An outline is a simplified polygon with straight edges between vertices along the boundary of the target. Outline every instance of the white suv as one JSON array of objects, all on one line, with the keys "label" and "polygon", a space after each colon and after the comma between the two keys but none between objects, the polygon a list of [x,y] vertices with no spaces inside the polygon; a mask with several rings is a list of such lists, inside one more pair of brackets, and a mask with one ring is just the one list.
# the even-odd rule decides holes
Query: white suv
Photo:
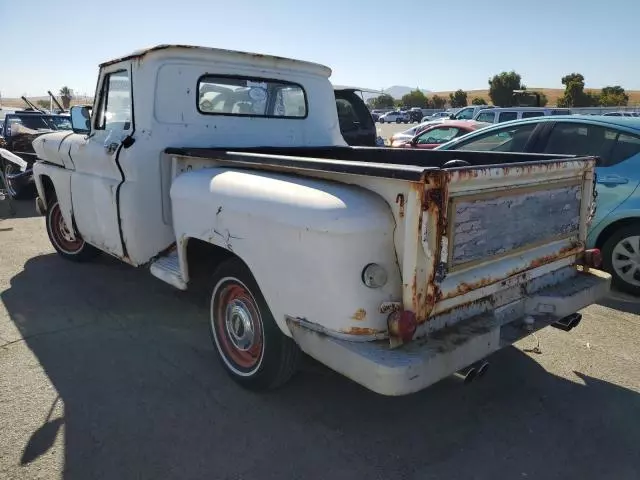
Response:
[{"label": "white suv", "polygon": [[410,119],[409,115],[405,112],[397,111],[390,111],[379,117],[378,122],[383,123],[387,122],[390,123],[394,122],[397,123],[409,123]]}]

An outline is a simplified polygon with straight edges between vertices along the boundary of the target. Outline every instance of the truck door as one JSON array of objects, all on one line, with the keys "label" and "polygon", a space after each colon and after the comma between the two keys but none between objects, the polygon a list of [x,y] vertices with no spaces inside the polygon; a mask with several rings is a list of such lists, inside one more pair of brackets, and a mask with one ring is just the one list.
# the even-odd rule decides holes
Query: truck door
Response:
[{"label": "truck door", "polygon": [[119,226],[118,194],[119,188],[124,179],[118,161],[119,154],[123,147],[123,141],[133,132],[132,97],[130,67],[121,63],[110,68],[102,69],[98,93],[91,122],[91,134],[78,141],[73,143],[69,154],[75,167],[71,179],[72,202],[75,222],[78,230],[86,241],[120,258],[125,257]]}]

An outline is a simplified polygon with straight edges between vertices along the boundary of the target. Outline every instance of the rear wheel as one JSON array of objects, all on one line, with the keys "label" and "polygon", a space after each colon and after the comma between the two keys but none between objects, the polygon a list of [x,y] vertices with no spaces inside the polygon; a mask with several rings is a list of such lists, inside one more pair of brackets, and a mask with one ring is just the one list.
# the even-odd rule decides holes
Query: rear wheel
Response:
[{"label": "rear wheel", "polygon": [[214,274],[210,305],[210,329],[216,351],[223,366],[232,379],[244,387],[254,390],[266,390],[276,388],[288,381],[297,369],[300,357],[300,350],[296,343],[280,331],[253,277],[246,266],[239,259],[233,258],[221,264]]},{"label": "rear wheel", "polygon": [[629,225],[619,229],[610,236],[604,244],[602,250],[604,268],[612,275],[612,282],[620,290],[636,295],[640,295],[640,225]]},{"label": "rear wheel", "polygon": [[[46,216],[46,225],[47,233],[52,244],[57,253],[66,259],[78,262],[84,262],[92,259],[100,252],[96,248],[86,243],[75,229],[67,225],[62,214],[58,201],[54,198],[48,205]],[[73,230],[73,235],[70,234]]]}]

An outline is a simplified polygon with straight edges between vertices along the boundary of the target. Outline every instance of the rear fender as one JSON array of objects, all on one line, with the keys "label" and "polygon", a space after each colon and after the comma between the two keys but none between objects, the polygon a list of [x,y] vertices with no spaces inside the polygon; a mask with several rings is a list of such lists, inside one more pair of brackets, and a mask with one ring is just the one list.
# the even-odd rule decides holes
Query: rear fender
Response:
[{"label": "rear fender", "polygon": [[[378,195],[357,186],[261,171],[246,171],[223,168],[207,168],[182,174],[175,179],[171,188],[172,212],[183,279],[189,281],[186,246],[190,238],[196,238],[228,250],[240,258],[250,269],[277,323],[285,334],[290,335],[285,317],[302,319],[322,332],[364,341],[387,336],[387,312],[380,311],[383,302],[400,301],[402,297],[400,274],[393,243],[394,221],[388,205]],[[367,288],[362,281],[362,271],[370,262],[384,266],[389,277],[383,288]]]}]

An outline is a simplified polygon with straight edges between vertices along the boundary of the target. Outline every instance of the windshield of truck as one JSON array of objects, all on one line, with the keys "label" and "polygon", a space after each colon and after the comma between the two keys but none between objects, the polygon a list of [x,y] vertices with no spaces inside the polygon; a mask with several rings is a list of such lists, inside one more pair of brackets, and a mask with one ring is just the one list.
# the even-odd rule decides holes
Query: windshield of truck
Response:
[{"label": "windshield of truck", "polygon": [[198,84],[199,97],[197,106],[200,113],[207,114],[287,118],[303,118],[307,116],[307,101],[305,92],[301,86],[290,82],[258,78],[205,75],[199,79]]}]

